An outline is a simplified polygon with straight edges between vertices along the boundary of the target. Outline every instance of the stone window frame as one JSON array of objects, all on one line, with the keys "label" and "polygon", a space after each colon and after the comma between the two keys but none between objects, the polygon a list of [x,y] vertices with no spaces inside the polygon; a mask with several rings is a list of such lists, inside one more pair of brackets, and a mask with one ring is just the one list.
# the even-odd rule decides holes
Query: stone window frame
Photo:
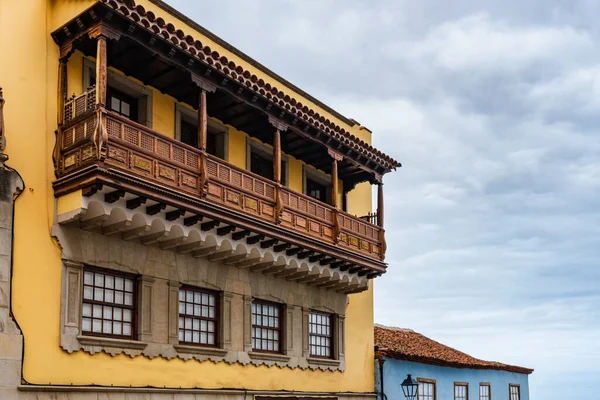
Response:
[{"label": "stone window frame", "polygon": [[[267,327],[264,325],[260,325],[261,328],[266,328],[278,332],[279,336],[278,341],[279,345],[277,350],[269,350],[252,348],[252,351],[258,353],[283,354],[286,350],[286,333],[287,329],[286,320],[286,305],[283,303],[275,302],[258,298],[254,298],[252,302],[252,306],[259,304],[263,306],[273,307],[278,310],[279,315],[277,317],[279,320],[279,327]],[[251,330],[257,325],[251,323]]]},{"label": "stone window frame", "polygon": [[[345,369],[345,315],[336,313],[335,310],[322,306],[309,308],[307,307],[302,307],[303,317],[303,327],[302,331],[303,341],[303,356],[309,365],[317,366],[332,367],[340,369]],[[313,311],[330,314],[332,319],[333,337],[332,350],[332,355],[330,358],[310,356],[310,337],[309,333],[310,313]]]},{"label": "stone window frame", "polygon": [[[218,285],[203,279],[184,279],[180,283],[175,276],[168,279],[145,275],[141,272],[137,272],[139,313],[137,323],[138,335],[135,340],[110,339],[80,335],[83,286],[83,264],[120,272],[141,271],[136,267],[119,266],[101,261],[95,262],[88,260],[81,262],[63,258],[60,347],[67,352],[82,351],[93,354],[103,351],[111,355],[124,354],[134,357],[141,355],[151,358],[158,357],[167,359],[178,358],[185,360],[195,359],[200,362],[206,361],[261,365],[306,369],[341,371],[345,370],[344,311],[349,299],[344,295],[343,306],[341,297],[329,307],[320,305],[324,299],[317,298],[294,301],[283,292],[281,298],[265,292],[253,285],[246,295],[234,290],[224,282]],[[219,304],[221,323],[218,348],[178,344],[178,316],[179,289],[182,284],[202,287],[220,292]],[[283,354],[253,352],[251,348],[251,308],[253,297],[284,304]],[[336,331],[335,359],[308,358],[308,314],[311,309],[334,314]],[[164,340],[153,337],[153,326],[161,336],[151,311],[156,302],[167,301],[164,312],[168,314],[164,322],[166,330]],[[158,297],[165,284],[164,300]]]},{"label": "stone window frame", "polygon": [[[83,301],[83,278],[84,268],[89,264],[68,260],[63,260],[63,290],[61,310],[61,346],[70,353],[77,350],[82,349],[92,354],[102,351],[115,355],[123,352],[131,356],[139,355],[147,345],[147,340],[151,338],[151,302],[153,278],[139,275],[136,278],[136,290],[137,294],[134,315],[134,339],[126,339],[114,338],[106,336],[90,335],[83,333],[81,324]],[[120,272],[109,268],[98,267],[90,265],[90,267]]]},{"label": "stone window frame", "polygon": [[[210,118],[207,121],[208,128],[213,130],[218,131],[219,139],[220,143],[216,144],[222,148],[223,155],[222,159],[227,162],[229,158],[229,130],[227,126]],[[198,116],[196,111],[179,103],[175,102],[175,138],[177,141],[181,141],[181,122],[183,116],[197,121]]]},{"label": "stone window frame", "polygon": [[[116,72],[109,68],[107,71],[108,79],[108,85],[138,100],[139,123],[152,129],[153,119],[153,91],[145,85],[135,82],[129,78]],[[82,86],[84,91],[90,86],[92,76],[95,75],[95,61],[84,57],[83,62]]]},{"label": "stone window frame", "polygon": [[[309,353],[310,357],[314,358],[329,359],[335,359],[334,351],[336,339],[336,333],[337,329],[335,323],[335,314],[327,312],[320,311],[312,309],[309,313],[309,330],[308,334],[309,340]],[[329,356],[323,356],[312,354],[310,349],[312,345],[311,345],[310,341],[311,335],[318,337],[325,337],[330,340],[330,344],[328,347],[330,354]],[[329,320],[326,326],[330,329],[330,335],[315,334],[317,333],[311,334],[310,330],[311,322],[311,317],[312,315],[325,317]],[[319,344],[317,347],[326,347]],[[322,326],[324,324],[316,324]]]},{"label": "stone window frame", "polygon": [[[85,294],[85,287],[90,285],[85,283],[85,277],[86,273],[92,274],[92,299],[86,299],[84,293],[82,296],[82,308],[85,304],[89,304],[92,308],[98,304],[101,308],[108,307],[120,307],[123,313],[127,310],[131,310],[131,322],[130,335],[110,333],[104,333],[101,325],[101,332],[93,332],[93,320],[98,318],[93,317],[93,311],[90,317],[85,317],[82,309],[82,322],[81,334],[85,336],[95,336],[105,338],[112,338],[128,340],[134,340],[137,336],[137,299],[138,295],[137,290],[136,283],[138,279],[137,275],[108,269],[95,267],[88,265],[84,265],[83,270],[83,274],[84,278],[82,284]],[[132,304],[129,306],[124,298],[122,304],[119,304],[115,301],[111,302],[95,300],[95,294],[94,289],[99,288],[103,291],[107,289],[106,282],[107,277],[121,278],[132,282],[131,300]],[[83,318],[90,318],[90,331],[83,331]],[[96,286],[96,274],[103,274],[103,286]],[[109,321],[114,322],[113,318],[106,320],[103,316],[100,318],[101,324],[105,321]],[[124,280],[123,296],[125,296],[127,286]],[[112,289],[117,292],[116,281]],[[126,322],[123,316],[123,322]]]}]

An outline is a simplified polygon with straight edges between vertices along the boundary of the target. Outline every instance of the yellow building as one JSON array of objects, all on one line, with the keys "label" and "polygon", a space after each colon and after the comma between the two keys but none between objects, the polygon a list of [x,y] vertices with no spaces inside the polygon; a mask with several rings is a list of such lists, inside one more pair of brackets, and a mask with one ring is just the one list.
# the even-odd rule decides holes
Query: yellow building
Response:
[{"label": "yellow building", "polygon": [[[159,0],[0,0],[0,83],[6,103],[0,113],[5,126],[0,135],[8,161],[0,160],[0,398],[139,399],[267,399],[275,396],[353,399],[373,396],[373,279],[385,273],[382,176],[401,164],[370,146],[371,131],[334,111]],[[371,185],[378,186],[378,213],[372,213]]]}]

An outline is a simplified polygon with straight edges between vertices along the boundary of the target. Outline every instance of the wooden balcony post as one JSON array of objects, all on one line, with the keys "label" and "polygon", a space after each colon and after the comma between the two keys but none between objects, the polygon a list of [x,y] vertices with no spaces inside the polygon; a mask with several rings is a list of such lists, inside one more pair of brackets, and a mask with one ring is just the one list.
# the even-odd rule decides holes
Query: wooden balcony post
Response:
[{"label": "wooden balcony post", "polygon": [[272,117],[269,117],[269,123],[275,128],[273,144],[273,166],[275,185],[275,222],[281,224],[284,207],[281,192],[282,192],[281,175],[281,131],[287,131],[288,125]]},{"label": "wooden balcony post", "polygon": [[273,163],[274,179],[276,183],[281,183],[281,147],[280,130],[276,129],[274,133],[273,148]]},{"label": "wooden balcony post", "polygon": [[331,197],[330,202],[333,207],[338,208],[338,198],[339,190],[338,179],[339,181],[338,174],[338,162],[343,161],[343,156],[332,151],[333,150],[328,150],[329,155],[332,157],[331,180]]},{"label": "wooden balcony post", "polygon": [[378,197],[377,218],[377,223],[379,227],[383,228],[384,226],[384,207],[383,188],[383,184],[380,180],[378,183]]},{"label": "wooden balcony post", "polygon": [[208,175],[206,155],[207,141],[207,126],[208,122],[207,107],[207,92],[216,92],[216,85],[203,77],[192,73],[191,76],[191,80],[197,85],[200,90],[198,102],[198,147],[200,150],[200,184],[199,193],[202,198],[206,195],[208,187]]},{"label": "wooden balcony post", "polygon": [[385,238],[384,221],[384,208],[383,185],[382,176],[376,173],[375,177],[378,187],[377,225],[379,226],[380,256],[382,262],[385,258],[387,246]]},{"label": "wooden balcony post", "polygon": [[58,104],[57,117],[57,122],[59,126],[63,124],[65,115],[65,104],[67,96],[67,58],[61,58],[59,62],[58,79],[57,106]]},{"label": "wooden balcony post", "polygon": [[203,152],[205,152],[207,147],[207,119],[206,90],[201,88],[200,93],[198,111],[198,148]]},{"label": "wooden balcony post", "polygon": [[331,173],[331,184],[332,188],[331,193],[331,204],[336,208],[338,208],[337,202],[338,198],[338,161],[334,158],[332,162]]},{"label": "wooden balcony post", "polygon": [[107,37],[100,33],[97,37],[96,73],[96,105],[104,107],[106,106],[107,92]]}]

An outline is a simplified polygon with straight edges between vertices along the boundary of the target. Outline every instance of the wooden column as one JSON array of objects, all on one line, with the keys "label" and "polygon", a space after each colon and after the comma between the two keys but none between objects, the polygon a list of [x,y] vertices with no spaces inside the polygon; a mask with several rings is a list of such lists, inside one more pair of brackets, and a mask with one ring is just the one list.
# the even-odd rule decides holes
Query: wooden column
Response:
[{"label": "wooden column", "polygon": [[274,133],[273,148],[273,163],[274,179],[276,183],[281,184],[281,137],[280,139],[281,134],[279,129],[276,129]]},{"label": "wooden column", "polygon": [[202,152],[206,152],[207,140],[207,107],[206,102],[207,94],[205,89],[201,89],[200,91],[198,111],[198,147]]},{"label": "wooden column", "polygon": [[288,126],[281,121],[273,117],[269,117],[269,122],[275,129],[273,143],[273,165],[275,185],[275,222],[279,224],[282,220],[284,208],[282,197],[281,170],[281,132],[287,130]]},{"label": "wooden column", "polygon": [[380,180],[378,183],[378,200],[377,217],[377,221],[378,225],[382,228],[384,227],[384,207],[383,188],[383,184]]},{"label": "wooden column", "polygon": [[59,60],[58,80],[57,103],[58,104],[57,117],[57,122],[59,126],[63,124],[65,115],[64,112],[65,104],[67,96],[67,58],[63,58]]},{"label": "wooden column", "polygon": [[97,35],[96,74],[96,105],[104,107],[106,106],[107,92],[107,37],[103,34]]},{"label": "wooden column", "polygon": [[331,193],[331,204],[336,208],[338,208],[337,202],[338,198],[338,167],[337,160],[334,158],[332,162],[331,173],[331,184],[332,188]]},{"label": "wooden column", "polygon": [[379,230],[380,252],[380,257],[382,261],[385,259],[385,255],[387,248],[385,237],[384,222],[384,205],[383,188],[382,175],[376,175],[375,178],[377,182],[378,186],[378,194],[377,205],[378,203],[377,212],[377,224],[380,228]]},{"label": "wooden column", "polygon": [[198,147],[200,150],[200,196],[203,197],[206,195],[206,191],[208,187],[208,175],[206,158],[207,136],[207,116],[206,91],[204,88],[200,88],[199,102],[198,107]]},{"label": "wooden column", "polygon": [[331,196],[330,203],[336,208],[338,208],[338,196],[339,192],[338,177],[338,162],[342,161],[343,157],[339,154],[338,154],[331,150],[328,150],[329,155],[332,157],[331,180]]}]

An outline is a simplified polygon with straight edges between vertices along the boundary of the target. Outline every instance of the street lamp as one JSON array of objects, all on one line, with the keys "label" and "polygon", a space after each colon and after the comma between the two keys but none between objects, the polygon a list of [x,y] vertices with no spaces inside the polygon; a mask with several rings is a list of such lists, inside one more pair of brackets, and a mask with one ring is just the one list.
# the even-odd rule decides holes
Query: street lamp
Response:
[{"label": "street lamp", "polygon": [[415,400],[417,396],[417,393],[418,385],[417,381],[412,378],[411,374],[408,374],[407,378],[403,381],[401,385],[404,395],[407,400]]}]

